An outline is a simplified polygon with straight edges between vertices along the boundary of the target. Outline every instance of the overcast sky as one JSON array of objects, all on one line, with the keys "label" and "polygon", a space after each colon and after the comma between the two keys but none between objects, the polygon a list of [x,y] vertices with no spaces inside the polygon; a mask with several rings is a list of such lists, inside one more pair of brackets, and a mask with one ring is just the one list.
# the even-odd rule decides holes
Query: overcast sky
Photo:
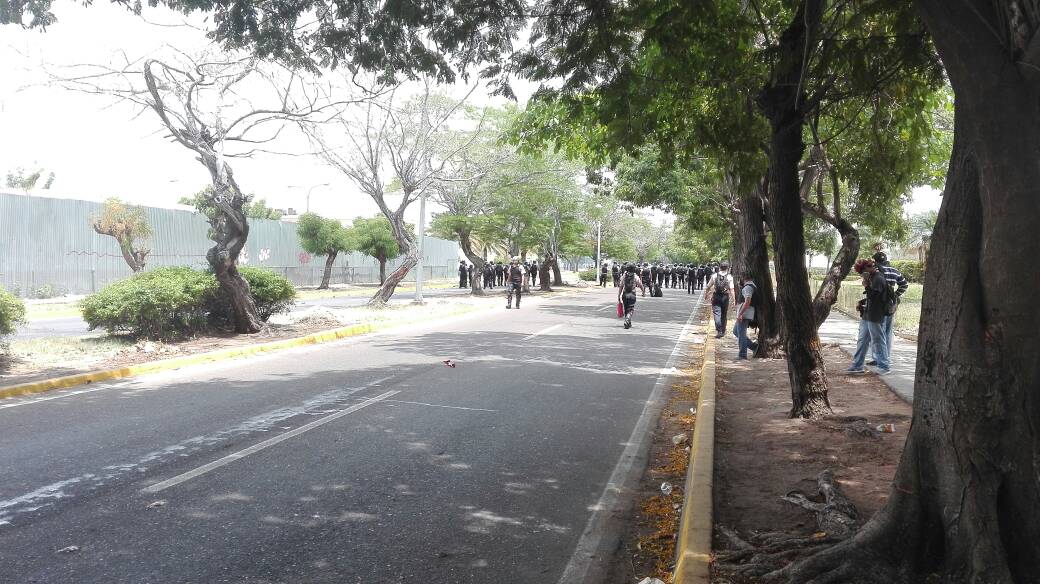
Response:
[{"label": "overcast sky", "polygon": [[[112,3],[98,2],[88,8],[74,2],[61,2],[54,5],[59,22],[45,32],[23,30],[14,26],[0,27],[0,63],[5,64],[0,86],[0,173],[17,167],[53,169],[57,176],[50,195],[99,201],[114,195],[132,203],[172,207],[181,196],[192,194],[208,183],[208,174],[188,150],[164,137],[157,118],[149,111],[131,120],[135,110],[110,98],[86,95],[40,85],[45,78],[39,65],[60,66],[81,63],[109,63],[123,52],[132,59],[163,53],[172,45],[189,54],[208,45],[202,30],[182,25],[183,17],[161,8],[146,8],[143,19]],[[233,160],[236,178],[246,192],[252,192],[277,208],[294,207],[301,212],[305,206],[305,193],[314,185],[329,184],[313,188],[310,209],[325,215],[346,218],[377,213],[375,205],[339,174],[312,157],[260,155],[250,160]],[[939,208],[939,198],[936,192],[917,190],[908,212]],[[470,100],[477,105],[505,103],[478,90]],[[534,87],[520,82],[515,88],[524,100]],[[447,90],[461,97],[467,87],[454,87]],[[289,145],[303,147],[303,143],[289,139]],[[416,204],[409,220],[417,220]],[[205,28],[201,19],[192,23]]]}]

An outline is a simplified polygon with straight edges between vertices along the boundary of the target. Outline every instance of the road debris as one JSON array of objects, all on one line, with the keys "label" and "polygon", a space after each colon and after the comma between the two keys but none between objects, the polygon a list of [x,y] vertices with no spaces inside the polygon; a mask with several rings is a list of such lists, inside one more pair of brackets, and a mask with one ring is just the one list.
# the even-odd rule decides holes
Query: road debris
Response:
[{"label": "road debris", "polygon": [[673,444],[677,446],[684,443],[688,440],[688,436],[684,433],[673,436],[671,440]]},{"label": "road debris", "polygon": [[166,505],[166,501],[164,500],[158,500],[151,503],[146,506],[148,508],[157,508]]},{"label": "road debris", "polygon": [[448,359],[443,361],[443,363],[447,366],[451,368],[455,368],[457,363],[450,359]]},{"label": "road debris", "polygon": [[75,545],[71,545],[64,548],[57,550],[57,553],[74,553],[80,551],[80,547]]},{"label": "road debris", "polygon": [[663,482],[660,487],[661,492],[666,496],[670,495],[672,493],[673,489],[672,485],[668,482]]}]

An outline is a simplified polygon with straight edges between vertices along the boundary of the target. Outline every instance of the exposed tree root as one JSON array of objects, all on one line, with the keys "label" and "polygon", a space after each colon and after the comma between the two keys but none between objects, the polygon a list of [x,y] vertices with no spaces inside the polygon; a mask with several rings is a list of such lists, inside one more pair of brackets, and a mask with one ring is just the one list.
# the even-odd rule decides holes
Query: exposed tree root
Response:
[{"label": "exposed tree root", "polygon": [[799,492],[788,493],[782,499],[814,512],[819,532],[810,536],[794,535],[783,533],[765,533],[753,534],[745,539],[732,530],[723,526],[718,527],[719,532],[729,543],[731,549],[715,554],[715,570],[718,575],[739,578],[761,578],[767,581],[775,581],[784,575],[783,569],[794,562],[807,558],[824,548],[842,542],[853,533],[858,525],[859,515],[854,506],[837,487],[834,483],[833,473],[828,469],[818,475],[819,502]]},{"label": "exposed tree root", "polygon": [[862,437],[861,438],[879,439],[880,435],[878,431],[869,424],[866,418],[855,416],[826,416],[815,423],[820,427],[832,431],[841,432],[852,438]]}]

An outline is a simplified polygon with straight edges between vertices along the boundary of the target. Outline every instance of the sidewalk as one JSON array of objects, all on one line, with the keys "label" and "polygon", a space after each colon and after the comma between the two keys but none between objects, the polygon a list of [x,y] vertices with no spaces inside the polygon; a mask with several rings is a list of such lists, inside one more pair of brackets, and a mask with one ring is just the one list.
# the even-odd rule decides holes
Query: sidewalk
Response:
[{"label": "sidewalk", "polygon": [[[907,403],[913,403],[913,396],[916,365],[917,344],[895,335],[891,352],[892,361],[890,374],[880,379]],[[822,343],[833,343],[839,345],[842,350],[851,356],[856,350],[859,322],[833,309],[828,318],[819,329],[819,336]]]}]

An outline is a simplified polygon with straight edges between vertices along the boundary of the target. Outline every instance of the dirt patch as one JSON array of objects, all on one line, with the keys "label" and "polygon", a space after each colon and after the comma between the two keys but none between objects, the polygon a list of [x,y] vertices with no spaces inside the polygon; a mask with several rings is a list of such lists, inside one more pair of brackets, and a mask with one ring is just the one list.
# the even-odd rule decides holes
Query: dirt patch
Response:
[{"label": "dirt patch", "polygon": [[[696,407],[699,394],[701,368],[703,361],[703,324],[691,329],[694,339],[690,346],[687,359],[678,366],[679,373],[667,397],[668,401],[653,432],[648,465],[640,481],[635,504],[618,549],[613,559],[607,584],[630,584],[651,576],[670,583],[675,560],[675,550],[684,494],[684,485],[690,457],[690,443],[697,416],[690,409]],[[706,310],[696,322],[703,322]]]},{"label": "dirt patch", "polygon": [[[718,362],[714,497],[716,532],[714,550],[728,549],[729,541],[719,533],[719,525],[733,530],[744,539],[766,532],[780,532],[804,536],[819,536],[813,514],[780,498],[789,492],[798,490],[810,495],[817,492],[817,476],[826,469],[832,469],[836,483],[856,507],[863,522],[886,502],[909,427],[911,408],[873,374],[851,376],[844,373],[850,359],[833,345],[823,348],[830,384],[829,397],[835,416],[815,421],[787,418],[791,397],[785,360],[736,361],[735,339],[727,337],[719,347]],[[715,582],[740,583],[757,581],[752,578],[716,577]],[[894,424],[894,433],[879,433],[874,430],[879,424]]]}]

